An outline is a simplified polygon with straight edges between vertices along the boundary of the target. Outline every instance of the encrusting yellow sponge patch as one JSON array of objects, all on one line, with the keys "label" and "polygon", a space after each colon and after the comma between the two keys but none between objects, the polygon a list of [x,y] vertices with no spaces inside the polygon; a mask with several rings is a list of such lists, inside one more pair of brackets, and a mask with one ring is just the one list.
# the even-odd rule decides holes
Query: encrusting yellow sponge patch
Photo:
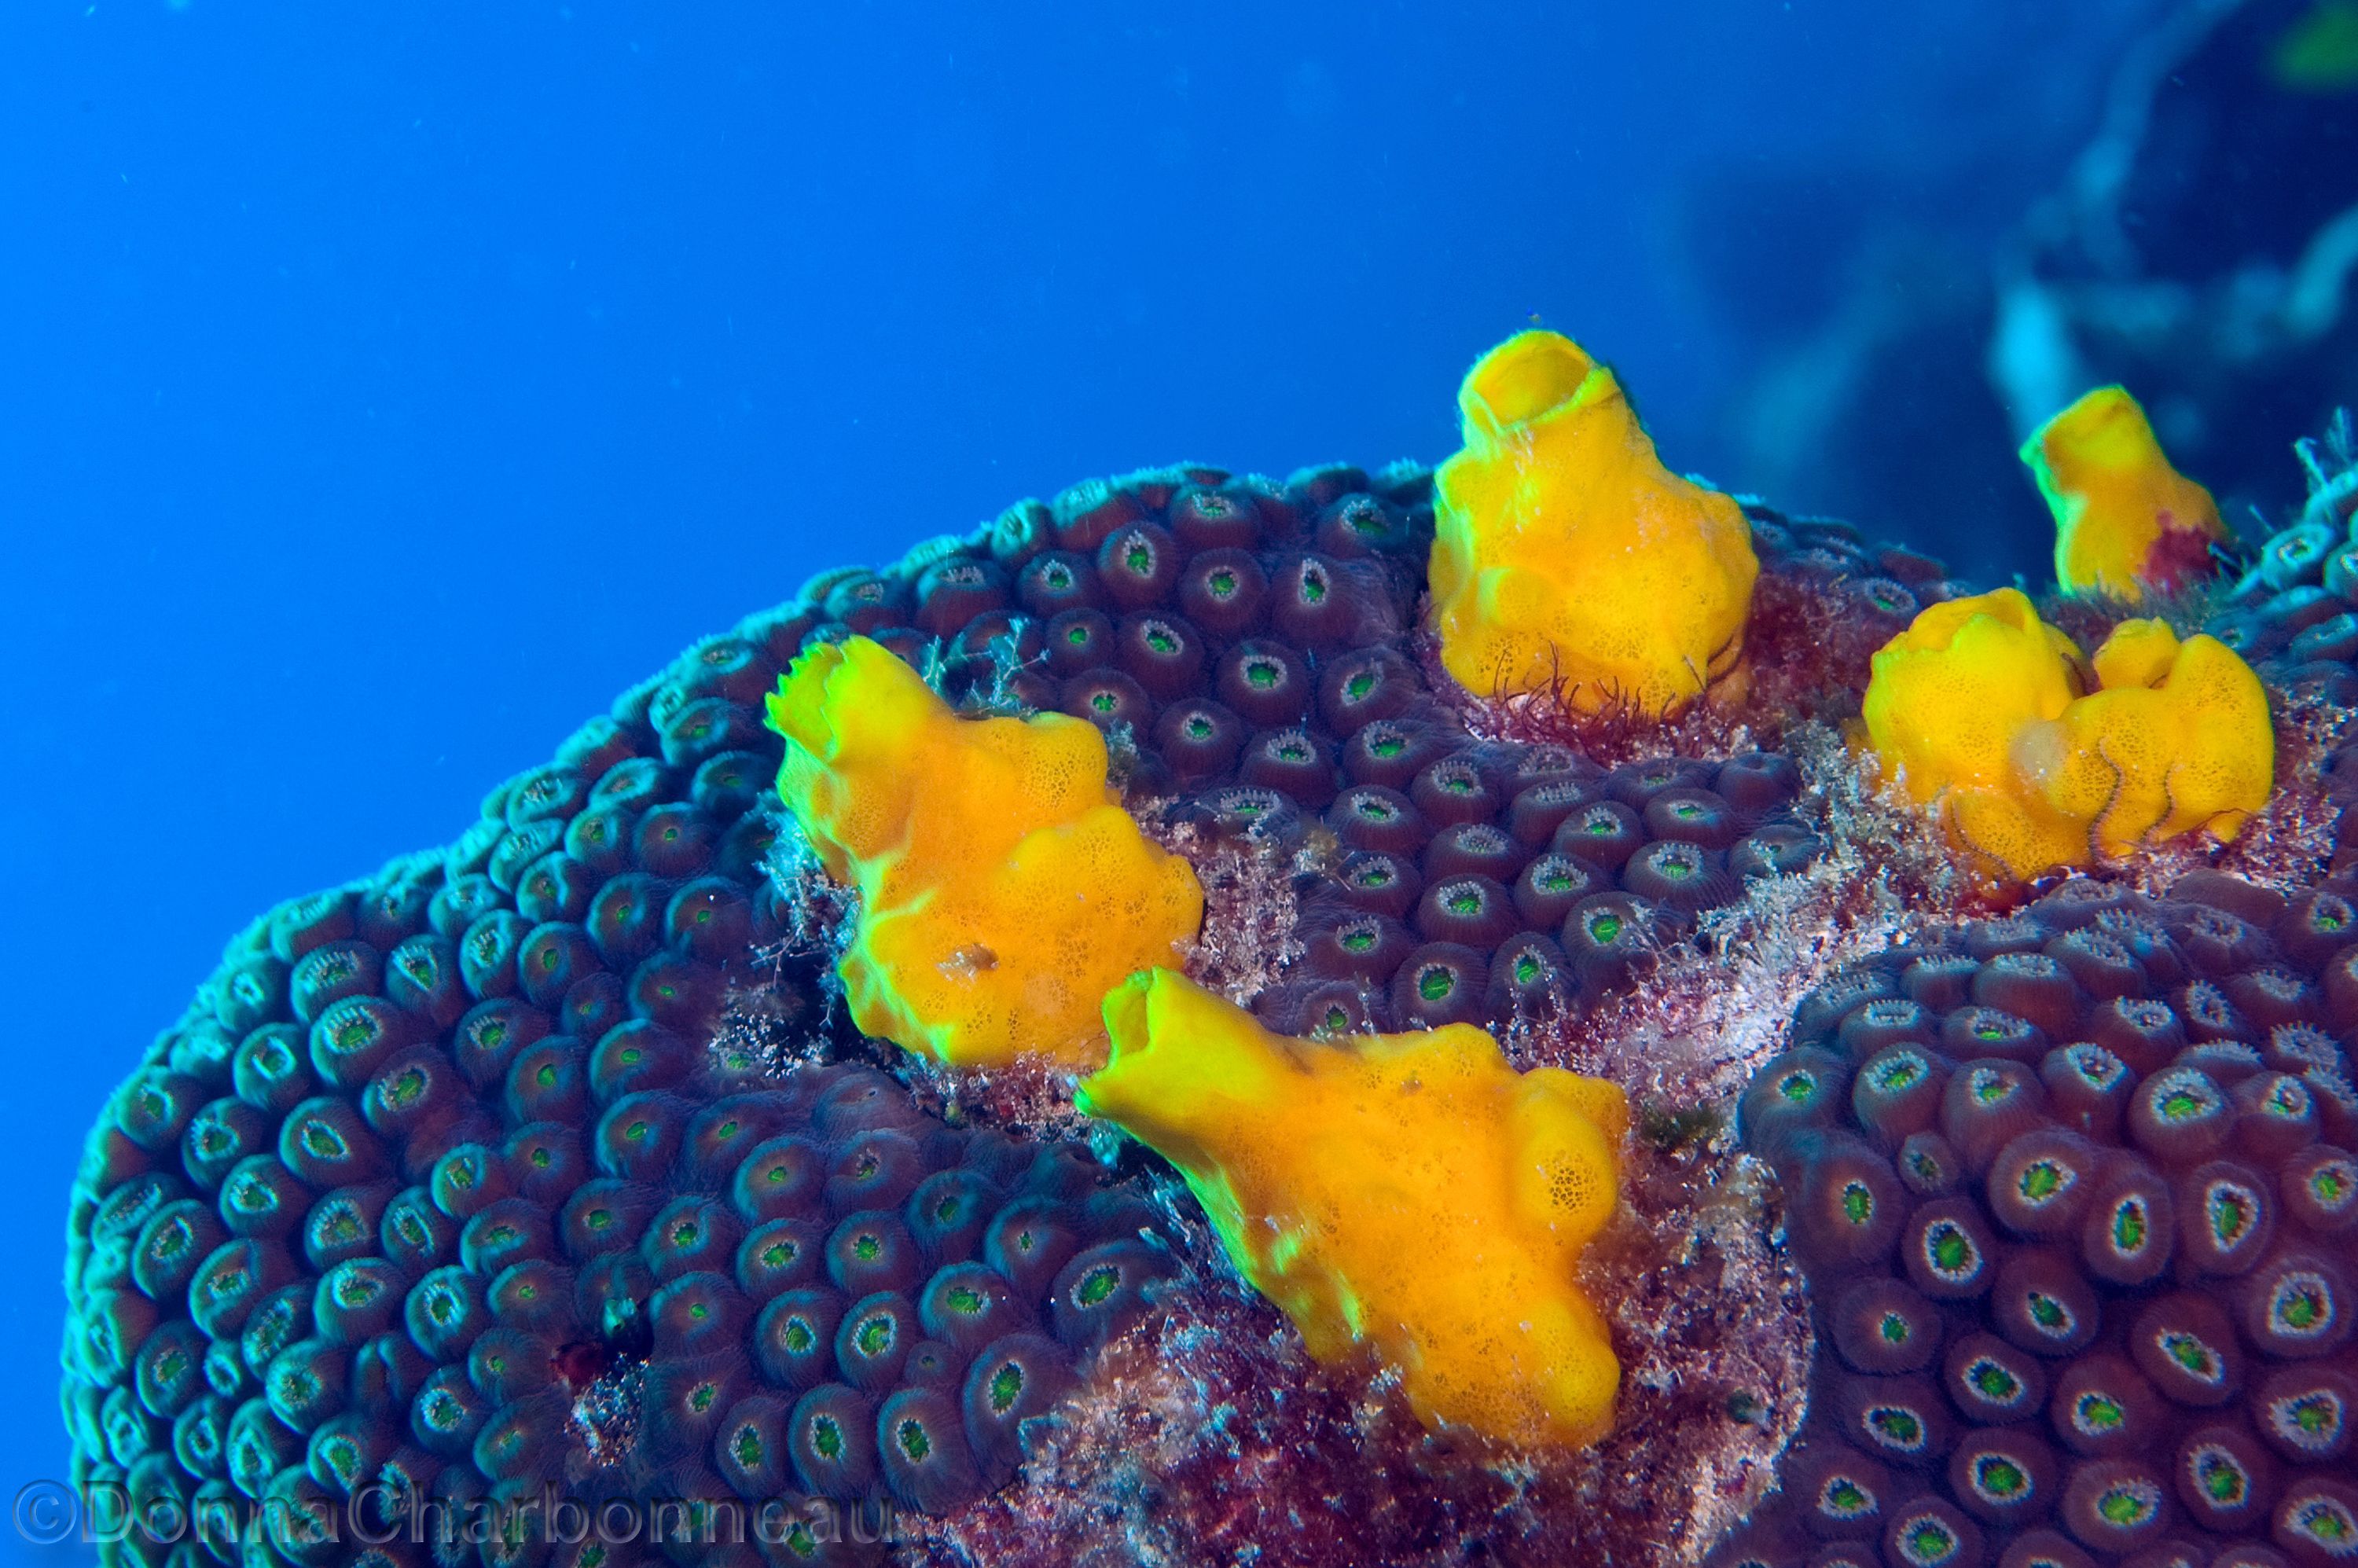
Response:
[{"label": "encrusting yellow sponge patch", "polygon": [[2273,786],[2274,737],[2265,692],[2255,672],[2230,648],[2205,634],[2180,641],[2162,621],[2124,621],[2088,663],[2070,638],[2043,622],[2023,593],[2008,589],[1931,606],[1875,655],[1863,713],[1869,745],[1917,801],[1933,806],[1959,846],[1987,859],[2001,876],[2025,881],[2056,867],[2085,864],[2200,828],[2223,840],[2266,801]]},{"label": "encrusting yellow sponge patch", "polygon": [[1403,1390],[1421,1419],[1524,1446],[1589,1444],[1611,1430],[1619,1371],[1604,1320],[1573,1281],[1579,1254],[1613,1213],[1628,1106],[1617,1086],[1548,1067],[1517,1075],[1489,1035],[1467,1024],[1398,1035],[1309,1042],[1270,1034],[1247,1012],[1166,969],[1132,977],[1105,999],[1111,1063],[1080,1085],[1076,1103],[1154,1149],[1182,1171],[1245,1279],[1288,1314],[1317,1359],[1340,1360],[1363,1345],[1401,1369]]},{"label": "encrusting yellow sponge patch", "polygon": [[2034,433],[2020,449],[2057,523],[2056,571],[2059,585],[2071,593],[2100,592],[2131,603],[2141,603],[2148,591],[2175,591],[2212,574],[2212,546],[2226,535],[2213,500],[2207,489],[2178,473],[2165,455],[2140,405],[2121,386],[2106,386],[2087,393]]},{"label": "encrusting yellow sponge patch", "polygon": [[839,964],[854,1023],[864,1032],[957,1065],[993,1065],[1033,1053],[1079,1067],[1103,1061],[1101,999],[1133,971],[1174,962],[1199,928],[1203,894],[1190,867],[1143,837],[1108,784],[1106,745],[1093,725],[1067,717],[961,719],[903,662],[874,641],[858,637],[806,651],[767,701],[769,725],[787,740],[777,789],[829,873],[862,895],[856,932]]},{"label": "encrusting yellow sponge patch", "polygon": [[1738,665],[1758,565],[1747,524],[1734,500],[1666,470],[1613,374],[1563,335],[1532,330],[1508,340],[1477,361],[1459,390],[1464,447],[1435,473],[1435,538],[1428,568],[1444,665],[1459,683],[1482,697],[1557,691],[1574,710],[1593,713],[1618,708],[1657,717],[1681,709]]}]

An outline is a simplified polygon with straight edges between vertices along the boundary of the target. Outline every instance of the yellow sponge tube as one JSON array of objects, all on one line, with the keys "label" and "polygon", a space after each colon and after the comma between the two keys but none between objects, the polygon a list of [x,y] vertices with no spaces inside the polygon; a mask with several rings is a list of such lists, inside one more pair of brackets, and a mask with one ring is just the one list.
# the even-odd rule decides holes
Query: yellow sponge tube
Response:
[{"label": "yellow sponge tube", "polygon": [[1105,744],[1095,727],[1063,715],[962,719],[899,658],[870,639],[855,638],[805,652],[768,701],[769,724],[787,741],[777,789],[830,874],[857,888],[862,898],[855,933],[838,965],[854,1022],[862,1031],[958,1066],[1001,1065],[1029,1053],[1076,1066],[1094,1065],[1105,1054],[1099,1006],[1106,990],[1137,969],[1175,962],[1200,925],[1203,895],[1190,867],[1143,837],[1108,784]]},{"label": "yellow sponge tube", "polygon": [[1130,979],[1105,999],[1112,1059],[1077,1090],[1082,1110],[1111,1120],[1171,1161],[1187,1179],[1243,1277],[1290,1314],[1314,1357],[1334,1362],[1364,1346],[1401,1369],[1403,1390],[1421,1419],[1520,1445],[1585,1444],[1610,1430],[1619,1374],[1606,1324],[1573,1280],[1579,1254],[1612,1215],[1628,1108],[1617,1086],[1548,1067],[1515,1074],[1489,1035],[1466,1024],[1407,1034],[1314,1042],[1271,1035],[1248,1013],[1165,969]]}]

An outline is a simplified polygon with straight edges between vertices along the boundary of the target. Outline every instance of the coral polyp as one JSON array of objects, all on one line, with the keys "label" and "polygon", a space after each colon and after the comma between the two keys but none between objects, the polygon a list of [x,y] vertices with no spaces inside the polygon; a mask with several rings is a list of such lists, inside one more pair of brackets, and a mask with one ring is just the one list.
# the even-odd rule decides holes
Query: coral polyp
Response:
[{"label": "coral polyp", "polygon": [[[640,1552],[690,1563],[1466,1562],[1790,1565],[2341,1561],[2358,1529],[2349,1469],[2358,1228],[2358,835],[2348,828],[2358,582],[2340,563],[2351,443],[2309,448],[2318,497],[2242,573],[2179,479],[2088,406],[2038,447],[2065,513],[2064,598],[1973,593],[1929,557],[1670,474],[1608,373],[1563,338],[1526,333],[1478,362],[1461,394],[1466,448],[1442,469],[1314,467],[1278,480],[1189,464],[1085,482],[877,567],[822,571],[794,599],[698,643],[504,785],[452,842],[256,920],[102,1113],[73,1188],[63,1404],[78,1480],[268,1537],[250,1549],[125,1540],[110,1562],[589,1563],[525,1505],[552,1496],[641,1511]],[[352,1537],[416,1505],[479,1531],[373,1554]],[[2196,537],[2230,570],[2214,603],[2187,593]]]}]

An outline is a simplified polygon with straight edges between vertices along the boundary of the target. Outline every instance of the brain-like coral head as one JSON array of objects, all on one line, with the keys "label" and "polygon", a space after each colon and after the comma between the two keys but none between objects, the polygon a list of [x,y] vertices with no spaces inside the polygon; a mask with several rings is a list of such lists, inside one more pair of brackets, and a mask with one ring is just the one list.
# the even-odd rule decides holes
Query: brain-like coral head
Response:
[{"label": "brain-like coral head", "polygon": [[1364,1345],[1401,1369],[1403,1389],[1421,1419],[1522,1444],[1588,1443],[1610,1430],[1619,1372],[1604,1321],[1573,1280],[1579,1254],[1613,1212],[1627,1106],[1617,1086],[1548,1067],[1517,1075],[1489,1035],[1469,1025],[1319,1043],[1271,1035],[1242,1011],[1166,969],[1125,981],[1105,1001],[1113,1059],[1080,1087],[1080,1108],[1119,1124],[1180,1168],[1246,1279],[1292,1315],[1314,1357],[1333,1362]]},{"label": "brain-like coral head", "polygon": [[1174,961],[1201,924],[1202,892],[1189,866],[1144,838],[1108,784],[1106,744],[1094,726],[1063,715],[962,719],[904,662],[873,641],[857,637],[805,652],[769,700],[770,725],[787,740],[777,788],[828,871],[861,892],[858,927],[839,966],[854,1022],[865,1033],[956,1065],[1001,1065],[1025,1052],[1087,1065],[1103,1054],[1098,1008],[1107,990],[1135,970]]},{"label": "brain-like coral head", "polygon": [[2227,535],[2208,490],[2180,474],[2168,460],[2142,408],[2124,388],[2110,385],[2089,392],[2034,432],[2020,449],[2054,515],[2058,532],[2055,560],[2058,582],[2070,593],[2102,593],[2136,604],[2150,591],[2171,592],[2212,575],[2212,547]]},{"label": "brain-like coral head", "polygon": [[1620,707],[1656,716],[1681,709],[1738,664],[1758,565],[1745,518],[1732,499],[1667,470],[1611,372],[1559,333],[1520,332],[1481,358],[1459,391],[1464,448],[1439,469],[1430,579],[1444,666],[1477,695],[1560,691],[1574,708],[1590,713]]},{"label": "brain-like coral head", "polygon": [[1877,654],[1863,707],[1868,743],[1917,801],[1934,806],[1956,842],[2002,876],[2025,881],[2056,867],[2084,864],[2201,828],[2223,840],[2266,801],[2273,785],[2274,739],[2265,691],[2253,669],[2218,640],[2201,634],[2182,642],[2160,621],[2123,622],[2090,661],[2016,589],[1933,605]]}]

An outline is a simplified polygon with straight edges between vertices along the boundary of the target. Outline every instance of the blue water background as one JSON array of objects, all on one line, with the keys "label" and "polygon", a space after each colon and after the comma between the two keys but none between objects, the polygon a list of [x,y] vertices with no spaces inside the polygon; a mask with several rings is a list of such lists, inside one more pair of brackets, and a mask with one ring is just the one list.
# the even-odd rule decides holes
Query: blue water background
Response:
[{"label": "blue water background", "polygon": [[[1243,470],[1444,455],[1454,444],[1453,389],[1475,352],[1536,319],[1615,361],[1671,460],[1728,483],[1719,404],[1766,319],[1839,292],[1844,248],[1887,210],[1906,209],[1981,243],[2047,182],[2087,124],[2100,69],[2137,4],[2004,1],[1303,5],[416,5],[17,0],[0,11],[0,1194],[5,1194],[0,1493],[64,1466],[53,1389],[66,1190],[85,1125],[236,930],[264,907],[452,837],[483,795],[686,643],[843,560],[875,561],[1080,477],[1189,457]],[[2041,525],[2028,487],[1990,500],[2006,528]]]}]

